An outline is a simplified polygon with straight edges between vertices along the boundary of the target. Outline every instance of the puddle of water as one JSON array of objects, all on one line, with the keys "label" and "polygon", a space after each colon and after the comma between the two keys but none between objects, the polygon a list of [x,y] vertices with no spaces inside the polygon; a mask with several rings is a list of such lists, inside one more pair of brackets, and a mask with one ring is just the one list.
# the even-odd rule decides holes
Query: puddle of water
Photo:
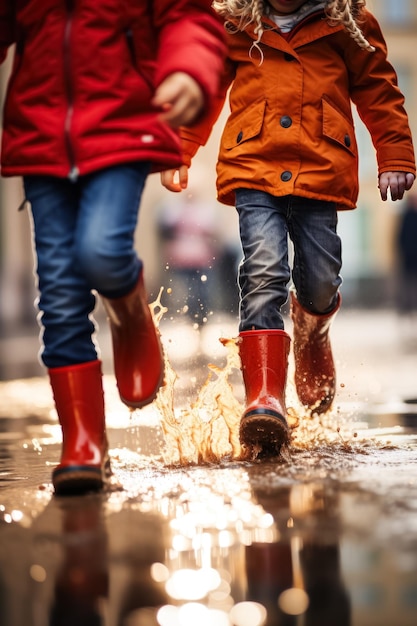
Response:
[{"label": "puddle of water", "polygon": [[[125,499],[152,494],[152,484],[157,478],[161,484],[172,469],[197,467],[218,468],[226,467],[230,469],[233,463],[244,463],[238,436],[239,420],[244,407],[239,399],[241,392],[230,381],[240,370],[238,348],[233,338],[221,339],[225,362],[224,367],[209,363],[207,379],[197,391],[190,405],[177,408],[175,394],[178,377],[168,358],[169,349],[165,349],[165,383],[153,404],[141,410],[131,411],[120,402],[113,377],[104,377],[106,406],[115,482],[122,485]],[[366,479],[372,467],[396,465],[386,453],[392,449],[415,450],[416,438],[397,425],[387,428],[368,428],[368,422],[355,406],[340,405],[326,415],[314,417],[307,416],[298,402],[293,384],[289,379],[287,390],[287,401],[291,434],[291,449],[274,462],[272,471],[262,478],[274,486],[298,481],[335,480],[356,468],[355,480]],[[26,435],[19,458],[32,454],[32,459],[37,457],[41,471],[52,466],[51,456],[58,460],[61,440],[61,432],[51,403],[49,385],[43,378],[30,381],[8,382],[3,389],[9,410],[14,412],[13,423],[17,425],[16,415],[28,415],[24,427]],[[150,307],[157,327],[168,309],[161,305],[162,289],[157,299]],[[138,472],[145,488],[135,492]],[[17,433],[9,432],[3,437],[18,440]],[[49,491],[49,483],[42,483],[40,488]],[[7,473],[7,458],[2,464],[3,471]]]},{"label": "puddle of water", "polygon": [[[29,572],[39,589],[37,599],[55,597],[55,610],[71,612],[71,603],[83,600],[81,586],[74,585],[74,572],[83,572],[85,585],[90,594],[90,620],[134,626],[145,624],[164,626],[249,626],[351,625],[370,626],[415,625],[410,619],[415,562],[406,557],[416,554],[417,518],[416,433],[400,425],[378,426],[378,419],[353,406],[337,405],[330,414],[310,419],[298,405],[292,385],[288,389],[289,420],[292,428],[292,443],[288,454],[272,462],[250,462],[242,458],[237,429],[243,407],[230,380],[240,368],[236,344],[231,338],[224,340],[225,366],[209,365],[208,376],[190,404],[177,408],[175,390],[178,376],[166,358],[166,382],[152,406],[133,413],[121,405],[112,376],[105,379],[107,414],[115,485],[124,489],[110,488],[89,515],[89,497],[62,506],[52,495],[51,484],[44,480],[59,457],[60,432],[43,379],[6,385],[17,430],[0,434],[0,466],[7,489],[0,497],[0,528],[31,530],[38,542]],[[103,571],[117,589],[119,604],[129,595],[123,621],[103,584]],[[395,586],[398,597],[388,605],[384,595]],[[15,419],[27,411],[27,423]],[[143,598],[143,587],[155,601]],[[97,560],[96,569],[88,563]]]}]

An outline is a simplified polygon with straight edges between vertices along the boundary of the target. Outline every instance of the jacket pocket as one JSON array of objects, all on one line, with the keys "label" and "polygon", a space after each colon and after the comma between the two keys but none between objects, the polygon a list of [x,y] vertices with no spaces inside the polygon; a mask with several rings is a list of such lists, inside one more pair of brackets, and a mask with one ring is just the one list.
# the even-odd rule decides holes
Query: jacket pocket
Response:
[{"label": "jacket pocket", "polygon": [[356,139],[353,125],[351,121],[331,104],[330,102],[323,98],[322,100],[323,130],[324,137],[336,143],[356,157],[357,152]]},{"label": "jacket pocket", "polygon": [[248,107],[244,113],[239,112],[236,117],[232,116],[226,125],[223,135],[222,144],[226,150],[230,150],[259,135],[262,129],[266,105],[266,101],[262,101]]}]

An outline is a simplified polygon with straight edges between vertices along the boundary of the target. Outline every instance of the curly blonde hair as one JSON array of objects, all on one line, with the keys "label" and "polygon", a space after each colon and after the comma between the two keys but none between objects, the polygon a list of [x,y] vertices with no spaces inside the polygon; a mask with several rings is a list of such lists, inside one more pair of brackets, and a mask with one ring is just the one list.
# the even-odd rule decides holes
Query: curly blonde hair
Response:
[{"label": "curly blonde hair", "polygon": [[[228,25],[227,20],[231,18],[238,18],[237,30],[242,31],[246,29],[250,24],[255,24],[254,32],[257,38],[252,47],[257,47],[263,57],[258,45],[263,34],[262,17],[267,11],[268,0],[214,0],[213,7],[215,11],[226,19],[226,25]],[[366,4],[366,0],[327,0],[327,6],[325,11],[331,25],[342,24],[349,34],[360,47],[371,52],[375,50],[370,44],[364,36],[360,28],[361,15]]]}]

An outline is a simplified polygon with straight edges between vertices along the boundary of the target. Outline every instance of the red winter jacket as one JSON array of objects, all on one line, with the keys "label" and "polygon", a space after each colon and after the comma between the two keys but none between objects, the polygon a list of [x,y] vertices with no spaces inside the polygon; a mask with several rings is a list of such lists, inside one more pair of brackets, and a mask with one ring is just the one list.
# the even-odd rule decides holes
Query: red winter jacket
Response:
[{"label": "red winter jacket", "polygon": [[197,80],[206,95],[206,111],[210,109],[224,58],[225,50],[222,24],[211,9],[211,0],[0,0],[0,63],[4,60],[9,46],[15,42],[15,55],[4,108],[1,162],[3,175],[50,175],[62,177],[89,173],[98,169],[130,161],[151,160],[154,172],[181,165],[181,148],[177,133],[158,119],[158,112],[150,103],[155,89],[166,76],[177,71],[186,72]]}]

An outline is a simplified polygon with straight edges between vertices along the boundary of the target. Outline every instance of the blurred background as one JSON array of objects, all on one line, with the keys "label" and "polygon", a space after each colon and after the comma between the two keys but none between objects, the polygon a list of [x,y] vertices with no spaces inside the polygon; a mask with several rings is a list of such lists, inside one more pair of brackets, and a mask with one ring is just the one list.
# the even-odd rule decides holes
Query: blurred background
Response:
[{"label": "blurred background", "polygon": [[[224,320],[237,330],[237,302],[236,271],[240,256],[236,210],[216,203],[215,180],[215,165],[221,129],[228,112],[226,106],[207,145],[199,151],[190,173],[190,189],[182,194],[172,194],[161,188],[159,175],[153,175],[148,180],[140,209],[137,233],[137,249],[145,264],[145,276],[150,300],[155,300],[162,286],[161,302],[169,309],[164,318],[167,322],[187,321],[197,327],[208,326],[216,320]],[[417,328],[417,266],[417,189],[402,202],[382,202],[379,197],[375,153],[367,130],[356,115],[357,135],[360,153],[360,174],[361,188],[357,210],[339,214],[339,230],[343,244],[343,281],[342,290],[344,309],[389,311],[398,316],[402,323]],[[39,346],[34,269],[30,215],[27,209],[18,210],[23,200],[21,179],[0,179],[0,380],[32,376],[43,372],[37,357]],[[368,0],[367,4],[380,21],[388,45],[389,57],[397,72],[399,85],[406,98],[406,106],[414,138],[417,134],[417,56],[412,52],[417,47],[417,3],[413,0]],[[7,60],[0,69],[0,98],[4,97],[12,55],[10,50]],[[102,329],[106,326],[102,309],[99,302],[95,316]],[[400,233],[406,213],[408,217],[401,237]],[[108,345],[106,337],[102,349],[106,351]]]}]

